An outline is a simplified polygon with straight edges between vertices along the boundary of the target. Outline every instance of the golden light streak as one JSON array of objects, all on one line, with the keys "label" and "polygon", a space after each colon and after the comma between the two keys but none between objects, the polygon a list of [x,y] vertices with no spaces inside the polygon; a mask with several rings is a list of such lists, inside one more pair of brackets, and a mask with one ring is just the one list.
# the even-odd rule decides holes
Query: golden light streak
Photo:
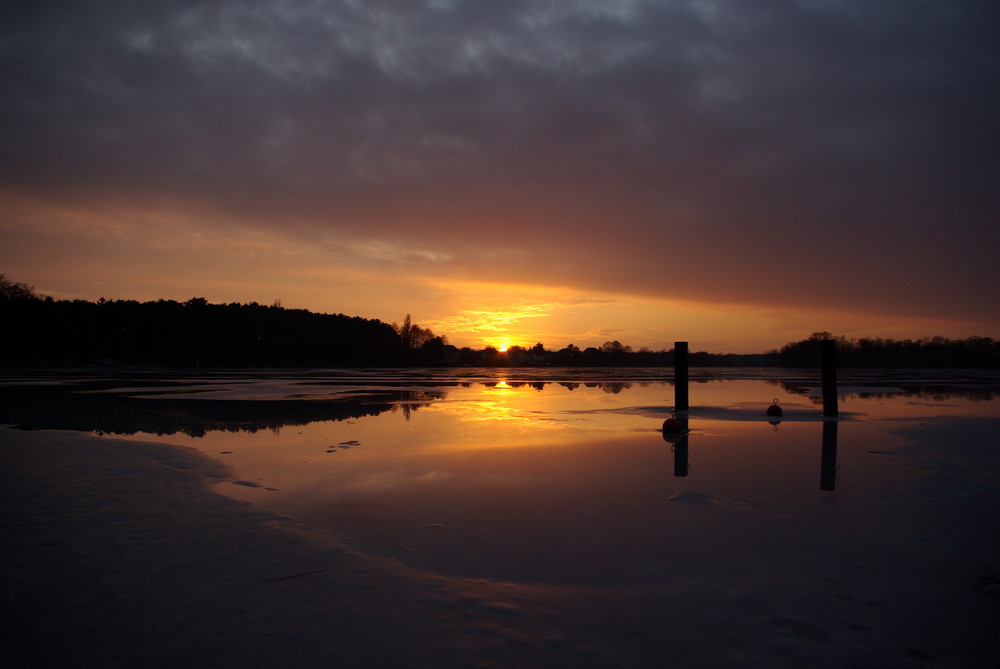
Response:
[{"label": "golden light streak", "polygon": [[764,352],[824,330],[850,337],[890,337],[895,338],[995,336],[994,319],[967,321],[931,316],[886,319],[885,315],[833,309],[788,308],[722,301],[698,302],[592,290],[570,284],[548,285],[454,279],[447,265],[455,261],[443,250],[367,242],[335,230],[272,230],[242,225],[238,220],[186,210],[181,215],[164,206],[135,210],[97,202],[74,208],[0,194],[0,268],[9,278],[32,285],[39,293],[59,299],[187,299],[201,296],[215,303],[280,301],[285,307],[379,319],[389,324],[411,313],[418,324],[446,337],[455,346],[507,348],[541,343],[551,351],[573,344],[582,349],[615,339],[634,348],[669,349],[677,339],[690,341],[692,349],[720,353]]}]

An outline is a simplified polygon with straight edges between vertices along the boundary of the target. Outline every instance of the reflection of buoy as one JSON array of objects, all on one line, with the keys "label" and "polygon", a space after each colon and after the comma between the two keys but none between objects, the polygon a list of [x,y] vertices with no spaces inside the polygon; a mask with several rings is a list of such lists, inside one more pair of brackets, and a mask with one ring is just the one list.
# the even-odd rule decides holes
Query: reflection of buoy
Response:
[{"label": "reflection of buoy", "polygon": [[672,410],[671,417],[665,420],[662,427],[663,432],[668,433],[674,433],[674,434],[682,432],[683,426],[681,422],[676,417],[676,412]]},{"label": "reflection of buoy", "polygon": [[773,404],[767,408],[766,414],[769,416],[782,416],[782,410],[778,403],[778,399],[774,399]]},{"label": "reflection of buoy", "polygon": [[675,432],[671,432],[665,429],[664,430],[662,436],[664,441],[674,446],[682,442],[686,442],[687,435]]}]

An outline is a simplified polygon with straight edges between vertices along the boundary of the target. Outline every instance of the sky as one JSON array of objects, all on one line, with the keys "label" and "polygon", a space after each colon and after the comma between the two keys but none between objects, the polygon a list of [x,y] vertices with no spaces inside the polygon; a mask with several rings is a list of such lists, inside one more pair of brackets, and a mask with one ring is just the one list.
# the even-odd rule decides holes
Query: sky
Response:
[{"label": "sky", "polygon": [[1000,38],[1000,4],[993,0],[561,0],[143,0],[78,0],[4,4],[0,12],[0,274],[58,299],[164,299],[262,303],[399,322],[407,315],[457,345],[591,346],[612,340],[659,350],[681,340],[710,352],[764,352],[823,330],[850,337],[1000,336]]}]

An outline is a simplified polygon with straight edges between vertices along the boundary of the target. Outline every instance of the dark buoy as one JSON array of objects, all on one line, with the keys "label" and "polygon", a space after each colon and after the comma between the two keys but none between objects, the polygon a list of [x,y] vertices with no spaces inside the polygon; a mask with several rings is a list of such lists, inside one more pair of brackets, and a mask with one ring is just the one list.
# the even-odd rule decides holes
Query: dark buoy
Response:
[{"label": "dark buoy", "polygon": [[778,403],[778,399],[774,399],[773,404],[767,408],[766,414],[769,416],[782,416],[783,413],[781,408]]},{"label": "dark buoy", "polygon": [[671,417],[665,420],[662,427],[663,432],[666,433],[677,434],[682,432],[683,426],[681,422],[676,417],[676,411],[671,411]]}]

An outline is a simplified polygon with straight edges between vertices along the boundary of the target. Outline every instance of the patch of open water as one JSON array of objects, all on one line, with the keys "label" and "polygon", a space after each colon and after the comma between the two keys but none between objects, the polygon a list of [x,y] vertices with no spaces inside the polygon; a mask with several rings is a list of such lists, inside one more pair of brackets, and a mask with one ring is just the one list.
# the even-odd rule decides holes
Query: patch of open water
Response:
[{"label": "patch of open water", "polygon": [[[32,444],[73,444],[65,429],[111,438],[191,446],[230,465],[235,478],[217,486],[219,492],[289,515],[306,528],[335,532],[359,552],[396,559],[415,568],[475,579],[431,579],[481,588],[544,593],[578,643],[617,639],[614,654],[637,648],[693,666],[994,666],[1000,580],[1000,386],[995,372],[841,371],[839,419],[823,420],[817,374],[793,370],[693,370],[687,434],[665,436],[659,429],[674,403],[669,370],[264,370],[187,373],[23,374],[0,378],[0,424],[50,432]],[[317,595],[323,610],[299,612],[311,619],[337,620],[341,596],[352,580],[342,575],[335,588]],[[479,596],[447,602],[457,629],[469,625],[468,608],[486,601]],[[784,410],[780,423],[771,424],[764,411],[776,398]],[[120,502],[141,512],[143,490]],[[253,563],[258,554],[251,550],[236,561]]]},{"label": "patch of open water", "polygon": [[[912,564],[915,550],[927,561],[954,559],[958,541],[975,569],[997,547],[995,514],[1000,476],[1000,408],[993,384],[965,377],[946,379],[940,374],[859,375],[842,380],[839,420],[823,419],[816,375],[718,370],[693,376],[687,434],[663,435],[661,425],[673,406],[673,387],[663,370],[532,370],[352,371],[218,374],[195,377],[114,379],[82,387],[74,395],[96,404],[61,428],[84,429],[112,438],[165,442],[195,448],[230,465],[237,479],[218,485],[218,492],[291,516],[305,527],[336,532],[358,551],[394,558],[418,568],[463,576],[564,583],[639,584],[670,578],[717,578],[736,573],[772,580],[787,568],[821,570],[843,562]],[[775,400],[784,408],[780,423],[764,413]],[[126,395],[126,407],[106,399]]]}]

